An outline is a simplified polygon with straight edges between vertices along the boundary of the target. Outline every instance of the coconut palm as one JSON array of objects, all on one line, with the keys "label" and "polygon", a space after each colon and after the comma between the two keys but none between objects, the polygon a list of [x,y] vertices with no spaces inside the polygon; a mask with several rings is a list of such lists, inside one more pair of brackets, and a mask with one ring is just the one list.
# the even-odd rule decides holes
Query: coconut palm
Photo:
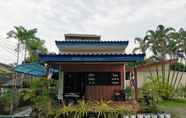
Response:
[{"label": "coconut palm", "polygon": [[25,58],[26,60],[27,47],[28,49],[27,41],[31,39],[39,39],[34,35],[37,33],[37,29],[36,28],[28,30],[26,29],[22,26],[14,26],[15,29],[8,32],[7,34],[8,38],[14,38],[18,40],[18,44],[17,51],[18,52],[17,57],[17,64],[19,60],[20,44],[23,44],[25,47]]},{"label": "coconut palm", "polygon": [[135,43],[136,43],[140,46],[133,49],[133,53],[137,52],[138,51],[139,51],[145,54],[148,48],[148,45],[146,41],[149,39],[147,39],[148,37],[141,38],[137,37],[136,39],[135,37]]},{"label": "coconut palm", "polygon": [[[20,51],[20,46],[21,44],[25,46],[24,51],[25,49],[25,60],[26,62],[26,57],[27,51],[29,52],[29,56],[32,57],[34,51],[39,50],[44,49],[43,46],[44,41],[43,43],[38,37],[36,37],[37,30],[36,28],[27,30],[27,29],[22,26],[16,26],[15,25],[14,30],[9,31],[7,34],[8,37],[6,38],[13,38],[18,40],[17,55],[17,65],[19,61]],[[16,81],[17,76],[16,75],[14,79],[13,77],[13,83],[14,87],[13,90],[13,94],[12,94],[15,101],[17,97],[17,94]],[[16,102],[12,102],[11,108],[13,113],[14,103]]]},{"label": "coconut palm", "polygon": [[[154,60],[159,61],[163,61],[167,59],[172,51],[173,50],[172,47],[168,46],[170,45],[172,35],[175,31],[175,29],[171,27],[169,27],[167,28],[162,25],[159,25],[154,32],[154,30],[148,30],[146,35],[148,42],[147,40],[150,49],[154,55],[151,58]],[[162,78],[165,78],[165,67],[166,66],[162,65]],[[158,69],[156,69],[157,76],[159,76]]]},{"label": "coconut palm", "polygon": [[44,41],[41,40],[36,36],[37,30],[36,28],[27,30],[27,29],[22,26],[16,26],[14,27],[15,29],[8,32],[7,34],[8,38],[14,38],[18,40],[18,46],[17,50],[18,52],[17,57],[18,55],[17,60],[17,64],[19,60],[20,44],[22,44],[26,47],[24,49],[25,51],[25,60],[26,62],[26,58],[27,50],[32,61],[32,58],[36,58],[36,53],[41,52],[47,52],[46,48],[43,47]]},{"label": "coconut palm", "polygon": [[163,60],[165,60],[167,57],[169,53],[171,47],[168,46],[173,32],[175,32],[175,29],[171,27],[166,28],[162,25],[159,25],[156,29],[155,31],[151,30],[149,30],[147,31],[147,35],[145,35],[149,38],[147,38],[149,47],[153,53],[154,54],[154,58],[158,60],[158,61]]}]

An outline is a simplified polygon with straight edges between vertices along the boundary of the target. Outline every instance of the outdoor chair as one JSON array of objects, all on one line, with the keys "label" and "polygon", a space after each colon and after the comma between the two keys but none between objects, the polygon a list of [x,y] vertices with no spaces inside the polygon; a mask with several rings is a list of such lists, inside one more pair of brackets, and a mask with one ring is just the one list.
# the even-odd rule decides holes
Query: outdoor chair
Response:
[{"label": "outdoor chair", "polygon": [[78,98],[81,96],[79,94],[75,93],[66,93],[64,96],[64,98],[65,104],[70,105],[77,104]]},{"label": "outdoor chair", "polygon": [[118,91],[114,91],[113,96],[113,100],[116,101],[125,101],[125,91],[124,90],[120,90]]}]

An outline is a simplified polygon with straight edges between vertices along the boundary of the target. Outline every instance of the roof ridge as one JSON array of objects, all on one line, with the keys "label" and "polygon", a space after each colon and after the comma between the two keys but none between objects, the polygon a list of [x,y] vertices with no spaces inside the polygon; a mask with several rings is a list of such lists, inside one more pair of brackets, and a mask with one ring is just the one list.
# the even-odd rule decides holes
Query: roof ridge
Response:
[{"label": "roof ridge", "polygon": [[58,43],[63,42],[102,42],[100,43],[105,42],[130,42],[127,40],[100,40],[102,41],[96,40],[63,40],[61,41],[57,40],[54,42]]}]

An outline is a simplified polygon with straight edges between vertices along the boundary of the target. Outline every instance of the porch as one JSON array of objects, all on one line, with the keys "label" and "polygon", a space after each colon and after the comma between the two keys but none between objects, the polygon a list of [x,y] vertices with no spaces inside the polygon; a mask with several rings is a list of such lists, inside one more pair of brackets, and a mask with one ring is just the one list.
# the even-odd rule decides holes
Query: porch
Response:
[{"label": "porch", "polygon": [[[77,93],[80,97],[81,98],[92,100],[111,100],[114,92],[116,91],[123,90],[125,85],[124,86],[125,67],[123,63],[123,65],[119,64],[60,64],[60,73],[61,71],[59,78],[58,88],[60,92],[59,91],[58,96],[61,100],[62,95],[65,95],[69,93]],[[60,80],[64,80],[63,82]],[[63,94],[62,92],[63,89]]]},{"label": "porch", "polygon": [[[124,90],[126,86],[125,73],[125,64],[129,62],[136,61],[143,61],[144,57],[144,54],[133,55],[129,54],[130,55],[124,54],[62,54],[58,55],[41,55],[40,57],[43,61],[47,62],[50,66],[54,65],[58,67],[59,72],[58,83],[58,99],[62,100],[63,102],[63,99],[66,93],[73,92],[78,93],[78,95],[82,98],[93,100],[111,100],[114,93],[115,92]],[[137,79],[136,75],[133,79],[135,82],[135,98],[137,98]]]}]

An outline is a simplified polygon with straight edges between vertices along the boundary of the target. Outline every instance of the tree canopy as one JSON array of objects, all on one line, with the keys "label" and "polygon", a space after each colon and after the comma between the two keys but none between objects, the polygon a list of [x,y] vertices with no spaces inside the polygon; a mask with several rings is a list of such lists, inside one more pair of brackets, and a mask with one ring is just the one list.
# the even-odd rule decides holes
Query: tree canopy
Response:
[{"label": "tree canopy", "polygon": [[[184,64],[183,61],[186,65],[186,31],[182,28],[181,27],[178,31],[172,27],[166,27],[162,25],[158,25],[156,29],[155,30],[151,30],[151,29],[147,31],[144,37],[140,38],[139,37],[135,39],[136,43],[138,43],[138,45],[133,51],[133,52],[140,51],[140,52],[148,54],[148,53],[152,53],[152,56],[146,58],[145,62],[151,62],[155,61],[157,62],[169,60],[176,60],[177,62],[177,64],[171,65],[169,68],[168,75],[166,75],[165,70],[165,65],[162,65],[160,70],[156,66],[156,78],[161,77],[163,81],[161,82],[165,83],[167,82],[168,83],[175,88],[179,88],[178,87],[181,83],[181,81],[183,77],[183,73],[185,70],[185,65],[180,65],[183,64]],[[171,75],[171,70],[174,70],[172,74]],[[180,73],[180,77],[179,75]]]},{"label": "tree canopy", "polygon": [[134,52],[141,51],[139,52],[146,53],[151,52],[153,55],[150,57],[149,58],[157,61],[169,59],[174,59],[185,58],[186,54],[186,31],[182,28],[178,31],[171,27],[166,27],[162,25],[158,25],[156,29],[154,30],[148,30],[146,33],[145,37],[141,38],[137,37],[135,40],[138,45],[133,51]]},{"label": "tree canopy", "polygon": [[[8,37],[6,38],[13,38],[18,40],[18,46],[17,50],[18,54],[18,61],[19,59],[19,54],[20,48],[20,44],[23,44],[25,47],[25,60],[23,61],[31,62],[38,61],[38,54],[41,53],[47,53],[47,49],[44,46],[44,42],[45,44],[44,40],[42,40],[36,36],[37,30],[36,28],[30,29],[26,29],[25,27],[21,26],[14,26],[14,30],[9,31],[7,34]],[[29,55],[28,57],[26,56],[27,52],[28,50],[28,55]]]}]

